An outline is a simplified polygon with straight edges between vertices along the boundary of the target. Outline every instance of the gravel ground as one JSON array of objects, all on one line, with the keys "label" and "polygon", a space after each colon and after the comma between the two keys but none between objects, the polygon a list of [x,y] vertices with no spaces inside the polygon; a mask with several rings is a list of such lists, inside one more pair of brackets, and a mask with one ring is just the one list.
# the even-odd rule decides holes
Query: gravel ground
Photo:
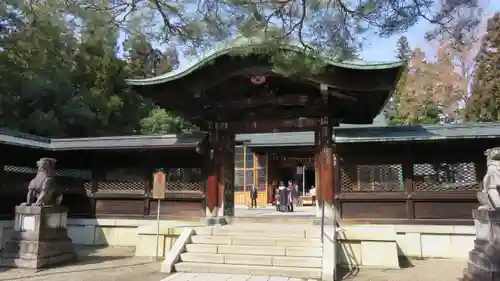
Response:
[{"label": "gravel ground", "polygon": [[355,281],[457,281],[459,277],[461,277],[466,264],[466,260],[430,259],[423,260],[411,260],[412,267],[410,267],[399,269],[388,269],[384,270],[378,269],[364,269],[344,274],[342,280]]},{"label": "gravel ground", "polygon": [[168,275],[160,272],[160,263],[147,258],[133,257],[134,251],[129,248],[117,248],[110,247],[101,249],[91,248],[76,248],[80,260],[74,264],[36,271],[32,270],[18,269],[10,269],[0,268],[0,280],[45,281],[129,281],[135,280],[146,281],[159,281]]}]

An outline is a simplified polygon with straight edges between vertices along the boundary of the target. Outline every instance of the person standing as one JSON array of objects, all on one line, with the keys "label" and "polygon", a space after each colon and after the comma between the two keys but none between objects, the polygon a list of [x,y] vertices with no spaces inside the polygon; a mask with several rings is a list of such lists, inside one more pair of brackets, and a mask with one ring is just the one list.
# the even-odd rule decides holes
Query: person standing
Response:
[{"label": "person standing", "polygon": [[288,182],[287,191],[288,211],[292,212],[294,211],[293,198],[294,185],[292,181],[290,181]]},{"label": "person standing", "polygon": [[279,207],[279,211],[282,212],[286,212],[288,207],[287,202],[288,198],[287,197],[287,190],[284,183],[282,182],[280,182],[280,184],[278,188]]},{"label": "person standing", "polygon": [[251,206],[251,208],[257,208],[257,201],[258,193],[257,189],[255,185],[252,185],[251,189],[250,190]]},{"label": "person standing", "polygon": [[299,199],[300,195],[298,189],[298,184],[296,183],[294,183],[293,188],[293,195],[292,193],[293,205],[294,203],[295,207],[298,207],[299,205]]}]

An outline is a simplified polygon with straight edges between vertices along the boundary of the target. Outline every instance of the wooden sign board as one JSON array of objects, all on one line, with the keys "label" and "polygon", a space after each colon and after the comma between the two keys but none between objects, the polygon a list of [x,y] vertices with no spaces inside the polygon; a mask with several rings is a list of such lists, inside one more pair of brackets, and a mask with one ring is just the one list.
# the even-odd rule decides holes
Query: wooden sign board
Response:
[{"label": "wooden sign board", "polygon": [[166,177],[164,172],[162,171],[158,171],[154,173],[153,178],[153,194],[152,194],[154,199],[165,199],[166,185]]}]

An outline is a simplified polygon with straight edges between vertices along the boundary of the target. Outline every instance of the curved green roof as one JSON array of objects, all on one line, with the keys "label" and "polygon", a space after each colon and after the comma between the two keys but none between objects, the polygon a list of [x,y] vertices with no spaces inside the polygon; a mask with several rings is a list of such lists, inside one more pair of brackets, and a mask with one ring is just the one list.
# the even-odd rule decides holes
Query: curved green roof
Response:
[{"label": "curved green roof", "polygon": [[[143,86],[160,84],[179,79],[188,75],[200,68],[208,64],[221,56],[250,48],[263,47],[262,40],[256,40],[248,39],[246,40],[237,40],[230,44],[225,44],[201,56],[201,58],[173,71],[154,77],[149,78],[131,79],[125,79],[126,83],[133,86]],[[404,61],[392,62],[368,62],[359,60],[347,61],[336,61],[328,58],[324,58],[325,63],[334,66],[347,69],[368,70],[377,70],[395,68],[403,66],[405,63]],[[283,45],[280,48],[284,50],[306,53],[304,49],[293,45]]]}]

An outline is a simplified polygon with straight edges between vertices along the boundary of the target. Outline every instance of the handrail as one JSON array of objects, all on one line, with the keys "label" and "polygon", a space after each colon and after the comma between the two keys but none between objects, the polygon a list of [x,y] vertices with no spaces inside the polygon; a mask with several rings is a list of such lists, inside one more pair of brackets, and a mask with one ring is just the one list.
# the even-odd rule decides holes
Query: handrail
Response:
[{"label": "handrail", "polygon": [[323,245],[324,241],[324,225],[325,209],[325,202],[322,200],[320,201],[321,205],[321,242]]},{"label": "handrail", "polygon": [[[332,226],[333,224],[332,242],[334,249],[334,261],[335,259],[333,266],[334,272],[334,279],[332,280],[336,281],[338,276],[337,271],[337,230],[338,232],[337,223],[337,210],[335,206],[333,206],[333,221]],[[318,202],[321,204],[321,244],[324,244],[324,237],[325,233],[324,229],[325,225],[325,209],[326,201],[322,200]]]}]

